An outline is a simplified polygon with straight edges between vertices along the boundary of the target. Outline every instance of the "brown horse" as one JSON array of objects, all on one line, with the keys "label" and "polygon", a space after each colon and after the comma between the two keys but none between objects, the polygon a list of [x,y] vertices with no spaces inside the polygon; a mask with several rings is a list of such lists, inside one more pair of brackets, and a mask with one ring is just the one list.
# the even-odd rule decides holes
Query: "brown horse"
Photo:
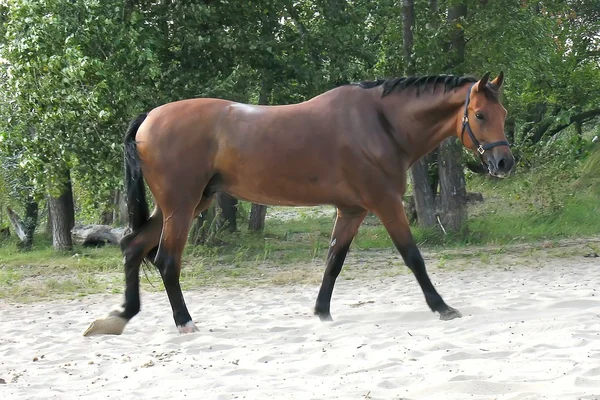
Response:
[{"label": "brown horse", "polygon": [[[514,160],[504,133],[505,110],[498,98],[504,74],[489,82],[488,72],[479,80],[470,77],[438,76],[399,78],[341,86],[300,104],[277,106],[255,106],[217,99],[191,99],[166,104],[136,118],[129,127],[125,140],[127,201],[132,232],[120,242],[124,256],[126,284],[124,307],[93,323],[84,334],[121,334],[126,323],[140,311],[139,268],[145,258],[154,263],[160,272],[171,305],[176,326],[182,334],[197,330],[187,309],[179,283],[182,254],[193,218],[208,208],[216,192],[224,192],[241,199],[266,205],[334,205],[338,211],[328,252],[326,268],[314,311],[323,320],[331,320],[330,303],[335,281],[340,272],[350,245],[368,211],[372,211],[382,222],[407,266],[412,270],[423,292],[428,306],[443,319],[460,318],[460,313],[446,304],[429,279],[423,259],[413,239],[402,202],[409,167],[448,137],[457,136],[466,147],[475,151],[493,176],[505,176],[513,168]],[[152,193],[156,206],[151,216],[145,198],[144,178]]]}]

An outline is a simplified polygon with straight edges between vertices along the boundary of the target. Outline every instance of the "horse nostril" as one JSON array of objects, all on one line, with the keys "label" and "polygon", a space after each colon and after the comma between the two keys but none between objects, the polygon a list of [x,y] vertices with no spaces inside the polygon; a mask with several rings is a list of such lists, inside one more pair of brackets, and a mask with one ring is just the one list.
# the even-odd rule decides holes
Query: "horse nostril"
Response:
[{"label": "horse nostril", "polygon": [[505,171],[506,165],[506,163],[505,158],[501,158],[503,159],[500,159],[497,165],[499,170],[501,171]]}]

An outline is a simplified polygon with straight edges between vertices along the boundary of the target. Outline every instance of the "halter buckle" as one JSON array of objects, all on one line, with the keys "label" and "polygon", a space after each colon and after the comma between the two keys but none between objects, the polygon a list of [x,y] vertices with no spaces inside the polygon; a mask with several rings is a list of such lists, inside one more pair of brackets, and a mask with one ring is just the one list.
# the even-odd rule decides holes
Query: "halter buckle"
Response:
[{"label": "halter buckle", "polygon": [[483,155],[485,151],[484,147],[480,144],[477,148],[478,153],[482,155]]},{"label": "halter buckle", "polygon": [[467,124],[469,122],[468,118],[469,117],[465,115],[464,117],[463,115],[462,122],[463,124]]}]

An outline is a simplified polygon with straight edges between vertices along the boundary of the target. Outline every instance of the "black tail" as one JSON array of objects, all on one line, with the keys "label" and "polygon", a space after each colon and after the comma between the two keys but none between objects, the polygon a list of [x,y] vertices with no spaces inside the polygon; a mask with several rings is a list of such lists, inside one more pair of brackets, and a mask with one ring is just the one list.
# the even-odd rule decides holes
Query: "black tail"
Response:
[{"label": "black tail", "polygon": [[127,203],[129,223],[132,232],[137,232],[149,218],[149,208],[146,199],[144,182],[141,167],[141,163],[137,149],[135,137],[140,126],[147,117],[147,112],[136,117],[130,124],[127,130],[124,141],[125,185],[127,196],[126,204]]}]

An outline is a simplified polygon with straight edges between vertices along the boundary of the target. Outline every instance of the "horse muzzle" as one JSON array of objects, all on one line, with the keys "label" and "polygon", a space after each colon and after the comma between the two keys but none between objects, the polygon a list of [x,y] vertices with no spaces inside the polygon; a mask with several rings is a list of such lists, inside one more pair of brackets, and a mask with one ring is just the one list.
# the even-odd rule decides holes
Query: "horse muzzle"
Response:
[{"label": "horse muzzle", "polygon": [[510,150],[506,150],[502,151],[499,148],[486,154],[485,161],[487,167],[490,175],[501,178],[507,177],[512,170],[515,164],[515,159]]}]

